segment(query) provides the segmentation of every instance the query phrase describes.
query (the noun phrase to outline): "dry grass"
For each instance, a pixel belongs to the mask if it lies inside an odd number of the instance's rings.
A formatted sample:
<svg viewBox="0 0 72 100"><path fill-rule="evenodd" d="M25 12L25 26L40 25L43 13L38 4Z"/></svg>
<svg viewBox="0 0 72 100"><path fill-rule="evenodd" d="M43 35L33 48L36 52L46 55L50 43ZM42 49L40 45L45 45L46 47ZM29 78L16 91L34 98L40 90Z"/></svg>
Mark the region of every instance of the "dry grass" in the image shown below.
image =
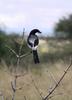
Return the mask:
<svg viewBox="0 0 72 100"><path fill-rule="evenodd" d="M57 61L52 63L44 63L40 64L41 68L38 68L38 65L31 65L37 68L34 68L30 69L31 67L29 69L26 75L21 77L17 79L17 88L23 87L22 88L21 90L17 90L15 96L15 100L24 100L24 97L26 97L26 100L41 100L41 98L36 88L35 87L35 86L36 85L38 89L44 98L53 87L60 78L64 72L64 71L69 64L71 62L67 62L60 59L60 60ZM52 95L54 96L50 99L52 100L72 100L72 68L71 68L66 75L58 87ZM56 40L52 41L48 41L50 42L44 41L46 42L41 41L41 44L39 48L41 52L39 53L51 53L53 54L57 52L58 51L63 52L67 52L65 53L71 52L72 48L72 46L70 45L72 45L70 41L59 41ZM14 79L14 78L7 69L7 72L6 70L5 72L6 68L5 66L4 70L2 67L3 67L2 65L0 66L2 69L0 69L0 91L2 91L6 99L7 96L8 100L11 100L12 94L13 93L11 87L11 81L15 80ZM44 49L43 47L44 44ZM33 80L34 82L33 84ZM34 83L35 83L35 84L34 86ZM1 97L0 99L1 100Z"/></svg>
<svg viewBox="0 0 72 100"><path fill-rule="evenodd" d="M64 71L64 70L68 65L63 62L60 62L56 63L48 65L46 63L46 66L51 66L49 67L42 68L41 73L42 74L37 74L36 76L35 70L33 73L33 70L28 72L27 73L26 75L17 79L17 87L22 87L22 89L17 91L16 93L15 100L24 100L24 96L26 96L27 100L41 100L40 96L34 85L33 81L32 83L32 77L34 80L35 84L38 88L43 97L47 95L48 91L53 87L60 78ZM55 91L53 94L53 97L50 99L55 100L72 100L72 67L68 72L66 76L65 76L63 80L59 86ZM6 97L10 98L8 99L11 100L12 92L11 85L11 81L15 78L9 74L7 73L9 72L5 72L2 70L0 70L0 90L4 93L5 97ZM37 69L36 70L37 72Z"/></svg>

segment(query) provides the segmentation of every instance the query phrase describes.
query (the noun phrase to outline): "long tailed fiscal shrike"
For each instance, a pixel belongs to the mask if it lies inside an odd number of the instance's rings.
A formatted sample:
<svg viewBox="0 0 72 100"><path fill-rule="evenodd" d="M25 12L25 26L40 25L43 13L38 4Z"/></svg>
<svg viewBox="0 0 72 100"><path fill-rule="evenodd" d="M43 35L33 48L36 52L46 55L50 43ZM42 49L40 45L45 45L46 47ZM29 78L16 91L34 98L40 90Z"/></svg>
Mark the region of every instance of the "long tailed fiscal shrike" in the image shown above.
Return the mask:
<svg viewBox="0 0 72 100"><path fill-rule="evenodd" d="M27 39L27 41L29 48L31 48L33 53L34 63L36 64L40 62L39 59L37 51L37 49L39 42L38 35L37 37L36 33L42 33L37 29L33 29L30 33Z"/></svg>

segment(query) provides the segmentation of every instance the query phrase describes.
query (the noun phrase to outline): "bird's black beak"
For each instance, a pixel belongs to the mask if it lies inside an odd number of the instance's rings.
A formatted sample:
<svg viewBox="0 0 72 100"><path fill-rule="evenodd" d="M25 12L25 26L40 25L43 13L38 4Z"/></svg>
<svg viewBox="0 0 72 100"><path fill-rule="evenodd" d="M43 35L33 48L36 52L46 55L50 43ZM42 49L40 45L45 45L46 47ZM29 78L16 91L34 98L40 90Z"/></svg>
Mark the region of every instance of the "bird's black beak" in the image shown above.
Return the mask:
<svg viewBox="0 0 72 100"><path fill-rule="evenodd" d="M42 33L40 30L38 33Z"/></svg>

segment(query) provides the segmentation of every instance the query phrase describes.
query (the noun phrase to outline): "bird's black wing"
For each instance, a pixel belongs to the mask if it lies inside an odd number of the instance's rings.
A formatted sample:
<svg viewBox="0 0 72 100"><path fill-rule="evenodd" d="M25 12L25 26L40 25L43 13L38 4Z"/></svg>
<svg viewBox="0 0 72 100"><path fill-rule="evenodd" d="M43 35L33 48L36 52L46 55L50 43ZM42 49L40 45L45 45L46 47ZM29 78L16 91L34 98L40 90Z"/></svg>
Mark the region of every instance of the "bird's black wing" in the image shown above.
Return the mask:
<svg viewBox="0 0 72 100"><path fill-rule="evenodd" d="M29 40L29 38L27 41L29 46L32 47L33 45Z"/></svg>
<svg viewBox="0 0 72 100"><path fill-rule="evenodd" d="M36 37L34 44L34 47L38 45L39 44L39 40L37 36Z"/></svg>

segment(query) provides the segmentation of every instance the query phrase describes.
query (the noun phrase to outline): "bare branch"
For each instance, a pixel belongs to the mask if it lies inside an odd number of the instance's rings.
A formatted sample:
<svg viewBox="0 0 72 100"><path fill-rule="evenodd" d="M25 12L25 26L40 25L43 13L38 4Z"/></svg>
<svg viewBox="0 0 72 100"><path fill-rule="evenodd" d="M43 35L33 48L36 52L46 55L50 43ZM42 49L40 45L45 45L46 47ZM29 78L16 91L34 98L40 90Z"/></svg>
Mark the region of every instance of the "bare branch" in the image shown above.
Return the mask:
<svg viewBox="0 0 72 100"><path fill-rule="evenodd" d="M14 50L7 45L6 44L6 48L8 48L14 55L15 53L15 55L18 59L19 56Z"/></svg>
<svg viewBox="0 0 72 100"><path fill-rule="evenodd" d="M49 76L50 74L51 79L53 79L53 80L57 85L57 82L53 74L49 71Z"/></svg>
<svg viewBox="0 0 72 100"><path fill-rule="evenodd" d="M36 84L35 83L35 82L33 78L31 74L31 76L32 82L34 86L41 98L43 100L42 93L41 94Z"/></svg>
<svg viewBox="0 0 72 100"><path fill-rule="evenodd" d="M15 96L16 90L17 86L16 88L17 81L17 77L15 77L15 79L11 82L11 86L13 91L12 100L15 100Z"/></svg>
<svg viewBox="0 0 72 100"><path fill-rule="evenodd" d="M0 92L1 100L4 100L4 96L2 92Z"/></svg>
<svg viewBox="0 0 72 100"><path fill-rule="evenodd" d="M21 55L21 51L23 46L24 40L24 35L25 29L23 29L23 32L22 39L19 51L19 57Z"/></svg>
<svg viewBox="0 0 72 100"><path fill-rule="evenodd" d="M15 96L15 93L13 93L12 100L14 100Z"/></svg>
<svg viewBox="0 0 72 100"><path fill-rule="evenodd" d="M17 78L25 76L27 73L23 73L25 74L14 74L13 76Z"/></svg>
<svg viewBox="0 0 72 100"><path fill-rule="evenodd" d="M25 28L23 28L23 36L22 36L24 40L24 38Z"/></svg>
<svg viewBox="0 0 72 100"><path fill-rule="evenodd" d="M55 94L51 96L49 96L49 99L54 98L52 97L63 95L63 93L57 93L59 94Z"/></svg>
<svg viewBox="0 0 72 100"><path fill-rule="evenodd" d="M26 96L24 96L24 100L26 100Z"/></svg>
<svg viewBox="0 0 72 100"><path fill-rule="evenodd" d="M49 100L49 97L55 90L59 85L60 83L63 79L66 74L71 66L72 66L72 60L70 64L64 72L59 81L58 82L54 87L49 93L43 100Z"/></svg>
<svg viewBox="0 0 72 100"><path fill-rule="evenodd" d="M15 93L16 89L16 80L15 80L11 82L11 86L14 93Z"/></svg>
<svg viewBox="0 0 72 100"><path fill-rule="evenodd" d="M27 56L31 54L33 52L31 51L25 54L20 56L20 58L26 57Z"/></svg>

